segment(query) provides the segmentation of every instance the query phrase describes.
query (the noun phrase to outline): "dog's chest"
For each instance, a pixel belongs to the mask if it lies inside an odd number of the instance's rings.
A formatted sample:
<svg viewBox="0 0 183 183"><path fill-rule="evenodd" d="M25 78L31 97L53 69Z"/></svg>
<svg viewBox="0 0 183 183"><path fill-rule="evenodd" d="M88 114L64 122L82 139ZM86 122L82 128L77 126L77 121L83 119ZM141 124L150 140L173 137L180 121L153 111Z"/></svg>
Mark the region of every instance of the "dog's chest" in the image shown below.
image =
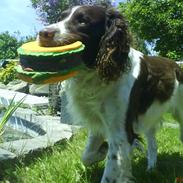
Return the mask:
<svg viewBox="0 0 183 183"><path fill-rule="evenodd" d="M109 85L104 84L100 79L91 76L91 77L86 78L82 79L79 78L72 83L73 92L72 95L74 101L80 105L87 105L90 107L101 107L105 101L112 97L114 97L114 87Z"/></svg>
<svg viewBox="0 0 183 183"><path fill-rule="evenodd" d="M67 92L69 99L69 110L75 122L82 124L90 129L101 130L105 132L104 127L110 128L111 125L115 123L124 121L126 112L128 106L128 102L129 94L131 86L130 77L124 77L124 79L106 84L105 84L93 74L83 77L84 76L75 78L70 81L70 86Z"/></svg>
<svg viewBox="0 0 183 183"><path fill-rule="evenodd" d="M99 79L93 75L92 74L87 76L87 78L81 77L76 78L71 81L70 82L70 86L68 91L69 103L69 107L71 114L80 123L84 123L88 126L94 126L97 128L101 128L101 124L103 124L104 120L105 122L107 117L107 113L109 114L113 113L114 114L118 107L118 91L119 89L117 83L105 84Z"/></svg>

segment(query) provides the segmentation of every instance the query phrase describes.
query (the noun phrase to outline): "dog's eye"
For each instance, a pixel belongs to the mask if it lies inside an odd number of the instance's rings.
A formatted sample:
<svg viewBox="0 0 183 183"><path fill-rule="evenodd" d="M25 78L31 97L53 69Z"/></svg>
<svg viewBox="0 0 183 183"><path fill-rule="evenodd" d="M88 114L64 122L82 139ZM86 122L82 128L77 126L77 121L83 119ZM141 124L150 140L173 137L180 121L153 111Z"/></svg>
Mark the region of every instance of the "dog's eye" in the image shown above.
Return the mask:
<svg viewBox="0 0 183 183"><path fill-rule="evenodd" d="M87 18L82 15L81 14L78 18L78 23L82 26L84 26L88 24L89 22L89 20Z"/></svg>
<svg viewBox="0 0 183 183"><path fill-rule="evenodd" d="M83 18L79 18L81 19L78 19L79 24L82 25L86 25L86 20Z"/></svg>
<svg viewBox="0 0 183 183"><path fill-rule="evenodd" d="M86 23L85 21L80 21L79 24L83 26L87 24Z"/></svg>

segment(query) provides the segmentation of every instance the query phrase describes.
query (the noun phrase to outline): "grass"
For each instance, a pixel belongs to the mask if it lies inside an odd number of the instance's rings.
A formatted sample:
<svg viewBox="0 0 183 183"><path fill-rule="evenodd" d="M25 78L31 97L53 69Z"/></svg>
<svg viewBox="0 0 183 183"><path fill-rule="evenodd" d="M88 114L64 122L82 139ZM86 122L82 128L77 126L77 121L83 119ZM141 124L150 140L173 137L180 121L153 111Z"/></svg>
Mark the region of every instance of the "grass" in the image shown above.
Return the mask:
<svg viewBox="0 0 183 183"><path fill-rule="evenodd" d="M164 128L160 130L161 131L157 134L158 146L158 159L157 168L151 172L143 172L146 168L146 159L144 155L137 152L136 153L133 160L133 173L137 179L137 182L144 183L174 183L176 178L179 177L183 177L183 145L179 140L179 130L177 129L168 128Z"/></svg>
<svg viewBox="0 0 183 183"><path fill-rule="evenodd" d="M6 109L5 112L2 117L0 121L0 138L1 136L4 132L4 129L5 125L13 114L17 109L23 102L24 101L26 96L21 99L16 104L14 101L16 95L15 95Z"/></svg>
<svg viewBox="0 0 183 183"><path fill-rule="evenodd" d="M99 183L103 172L104 166L104 162L99 163L88 168L84 167L80 160L80 156L84 147L85 142L86 138L86 132L82 129L78 134L74 136L72 140L68 142L66 140L64 143L55 145L55 146L41 153L24 158L20 158L18 164L8 164L0 165L0 172L1 182L4 183L10 182L13 183ZM146 172L147 163L145 154L143 154L139 151L135 151L134 156L132 161L133 167L133 173L138 183L174 183L176 178L176 177L181 178L183 177L183 144L179 140L179 133L178 129L164 128L157 134L158 144L158 161L157 168L151 172Z"/></svg>

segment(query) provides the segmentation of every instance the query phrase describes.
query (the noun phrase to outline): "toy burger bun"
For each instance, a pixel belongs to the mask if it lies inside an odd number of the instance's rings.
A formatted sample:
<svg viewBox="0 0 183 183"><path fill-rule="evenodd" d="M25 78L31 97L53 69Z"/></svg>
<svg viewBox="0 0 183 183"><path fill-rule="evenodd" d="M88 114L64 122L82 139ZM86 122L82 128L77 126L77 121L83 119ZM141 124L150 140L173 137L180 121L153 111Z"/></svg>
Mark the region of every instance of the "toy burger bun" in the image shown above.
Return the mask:
<svg viewBox="0 0 183 183"><path fill-rule="evenodd" d="M39 46L37 42L33 41L34 42L30 42L23 44L19 49L18 47L18 52L20 60L20 64L16 69L18 73L19 78L23 80L31 83L40 84L45 84L58 82L67 79L76 75L82 67L83 65L81 59L81 53L84 49L84 45L79 41L73 43L68 45L55 47L43 47Z"/></svg>

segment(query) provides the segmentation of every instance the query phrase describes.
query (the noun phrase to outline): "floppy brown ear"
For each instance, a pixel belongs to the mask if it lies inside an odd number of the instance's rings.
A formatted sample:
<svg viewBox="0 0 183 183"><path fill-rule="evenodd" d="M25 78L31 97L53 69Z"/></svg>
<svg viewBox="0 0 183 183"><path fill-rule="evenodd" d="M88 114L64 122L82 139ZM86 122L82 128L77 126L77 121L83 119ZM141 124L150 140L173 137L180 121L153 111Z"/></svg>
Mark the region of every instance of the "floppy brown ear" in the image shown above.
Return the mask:
<svg viewBox="0 0 183 183"><path fill-rule="evenodd" d="M100 47L97 57L96 61L97 63L97 70L99 74L100 77L105 81L110 81L117 80L123 71L124 73L128 67L128 55L130 47L130 37L129 35L127 23L124 18L119 12L114 10L115 9L110 9L106 11L106 28L104 36L101 38Z"/></svg>

